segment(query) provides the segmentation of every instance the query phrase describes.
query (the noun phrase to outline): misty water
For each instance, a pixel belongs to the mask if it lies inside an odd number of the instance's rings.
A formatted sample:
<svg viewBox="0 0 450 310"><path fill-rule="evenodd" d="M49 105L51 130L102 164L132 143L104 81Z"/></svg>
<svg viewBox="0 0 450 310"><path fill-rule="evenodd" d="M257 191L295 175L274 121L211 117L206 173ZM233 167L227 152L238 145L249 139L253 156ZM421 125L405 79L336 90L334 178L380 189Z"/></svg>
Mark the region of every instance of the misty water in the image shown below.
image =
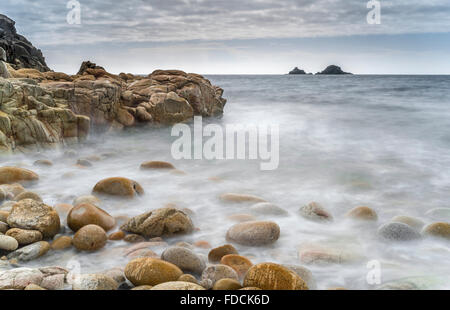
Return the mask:
<svg viewBox="0 0 450 310"><path fill-rule="evenodd" d="M278 223L281 229L280 239L269 247L244 247L236 245L241 255L247 256L255 263L267 261L286 264L303 265L298 256L298 248L304 243L315 243L339 249L348 249L359 258L349 263L337 264L304 265L311 270L320 289L339 286L351 289L365 289L378 288L367 283L368 262L376 260L381 263L382 284L411 277L431 288L450 288L450 249L448 241L429 238L408 242L390 242L377 237L377 228L397 215L407 215L419 218L427 224L438 221L449 222L450 218L432 218L425 214L433 208L450 208L450 76L208 76L212 83L225 89L224 97L229 100L222 119L204 119L204 123L231 124L278 124L280 129L279 169L261 172L259 160L173 160L170 147L177 137L171 137L171 128L139 128L101 135L92 135L84 145L69 147L73 152L62 149L0 158L2 165L18 166L31 169L40 175L40 181L28 189L40 194L46 204L71 203L75 197L90 194L95 184L103 178L121 176L138 181L144 187L145 195L131 200L103 197L100 207L114 216L134 216L173 203L180 208L188 208L194 212L193 221L198 229L194 234L167 239L170 245L180 241L193 242L206 239L213 247L225 244L226 231L236 223L230 215L250 213L250 204L227 204L219 200L220 195L228 192L256 195L288 211L288 217L253 215L258 220L270 220ZM24 264L28 266L58 265L64 267L74 261L80 262L81 273L99 272L115 266L124 267L128 260L122 253L129 245L122 241L109 241L105 249L89 254L72 250L49 253L43 258ZM334 216L332 223L315 223L302 218L298 212L300 207L313 201L318 202ZM351 222L344 214L356 206L368 206L377 211L379 218L376 224ZM141 163L152 160L169 161L186 174L160 171L143 171L139 169ZM101 157L89 169L76 166L77 158ZM35 167L32 162L43 158L52 160L53 167ZM209 250L195 249L206 256Z"/></svg>

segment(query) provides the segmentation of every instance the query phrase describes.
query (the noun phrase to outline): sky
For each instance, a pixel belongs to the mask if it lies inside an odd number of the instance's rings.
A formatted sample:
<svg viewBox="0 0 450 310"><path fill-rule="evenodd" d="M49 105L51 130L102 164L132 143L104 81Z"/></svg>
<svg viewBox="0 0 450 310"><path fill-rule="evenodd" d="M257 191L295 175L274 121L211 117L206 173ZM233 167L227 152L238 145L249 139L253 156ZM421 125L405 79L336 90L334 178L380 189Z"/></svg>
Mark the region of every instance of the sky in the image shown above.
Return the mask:
<svg viewBox="0 0 450 310"><path fill-rule="evenodd" d="M359 74L450 74L450 0L380 0L380 24L369 24L366 17L372 9L367 7L368 0L129 0L125 1L109 0L78 0L80 7L80 24L69 24L66 17L71 11L68 0L0 0L0 12L15 20L18 32L26 37L44 53L48 64L53 70L75 74L83 60L90 60L114 73L127 72L146 75L156 69L177 69L204 74L285 74L296 66L308 72L317 72L332 64L341 66L343 70Z"/></svg>

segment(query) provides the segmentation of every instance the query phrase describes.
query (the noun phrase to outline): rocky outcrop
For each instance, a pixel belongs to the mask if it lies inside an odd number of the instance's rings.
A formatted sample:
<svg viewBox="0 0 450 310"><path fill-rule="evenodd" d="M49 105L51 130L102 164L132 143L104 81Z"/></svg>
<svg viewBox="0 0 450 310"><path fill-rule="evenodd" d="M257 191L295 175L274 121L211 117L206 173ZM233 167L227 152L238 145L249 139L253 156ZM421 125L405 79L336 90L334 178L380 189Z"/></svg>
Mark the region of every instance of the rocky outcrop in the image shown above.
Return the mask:
<svg viewBox="0 0 450 310"><path fill-rule="evenodd" d="M305 75L306 73L305 71L300 69L297 67L295 67L291 72L290 70L289 75Z"/></svg>
<svg viewBox="0 0 450 310"><path fill-rule="evenodd" d="M37 69L42 72L50 71L40 50L35 48L25 37L17 33L15 26L15 22L6 16L1 14L0 15L0 46L5 52L6 59L2 60L9 63L16 69L27 68ZM0 59L2 58L0 54Z"/></svg>
<svg viewBox="0 0 450 310"><path fill-rule="evenodd" d="M200 75L176 70L157 70L146 76L139 76L123 73L116 75L109 73L102 67L88 61L84 62L77 74L71 76L63 73L49 71L40 52L32 47L26 39L16 33L14 22L5 16L0 16L0 152L22 150L31 146L39 148L77 143L84 141L92 129L101 132L148 124L155 125L167 125L187 121L198 115L206 117L222 115L226 101L222 89L211 84L209 80Z"/></svg>
<svg viewBox="0 0 450 310"><path fill-rule="evenodd" d="M344 72L339 66L333 65L331 65L326 68L326 69L321 72L318 72L317 75L350 75L353 73Z"/></svg>

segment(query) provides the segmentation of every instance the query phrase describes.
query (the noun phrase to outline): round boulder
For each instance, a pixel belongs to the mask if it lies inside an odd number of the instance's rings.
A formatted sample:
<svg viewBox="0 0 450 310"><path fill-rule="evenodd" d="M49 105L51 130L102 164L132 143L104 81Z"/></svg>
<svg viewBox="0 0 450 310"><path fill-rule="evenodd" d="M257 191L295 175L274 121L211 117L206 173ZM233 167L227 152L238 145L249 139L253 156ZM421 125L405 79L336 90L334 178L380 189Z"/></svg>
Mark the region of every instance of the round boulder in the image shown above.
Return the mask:
<svg viewBox="0 0 450 310"><path fill-rule="evenodd" d="M228 242L234 242L241 245L250 246L261 246L271 244L277 241L280 235L280 227L276 223L272 222L243 222L245 223L240 223L233 226L228 230L226 237Z"/></svg>
<svg viewBox="0 0 450 310"><path fill-rule="evenodd" d="M153 286L163 283L168 282L177 281L183 273L177 266L168 262L162 260L151 258L138 258L128 263L125 269L125 275L128 280L136 286L148 285Z"/></svg>
<svg viewBox="0 0 450 310"><path fill-rule="evenodd" d="M107 241L107 237L106 233L102 227L95 225L87 225L78 230L74 237L72 242L75 247L79 250L84 251L95 251L100 249L105 246Z"/></svg>
<svg viewBox="0 0 450 310"><path fill-rule="evenodd" d="M103 210L91 204L86 203L82 203L77 205L71 209L68 215L67 219L67 223L70 228L75 232L81 228L87 225L93 224L102 227L105 231L109 231L115 226L116 222L113 217Z"/></svg>
<svg viewBox="0 0 450 310"><path fill-rule="evenodd" d="M143 195L144 191L142 187L135 181L126 178L120 177L114 177L99 181L95 186L93 190L96 193L110 195L114 196L133 197L137 195Z"/></svg>
<svg viewBox="0 0 450 310"><path fill-rule="evenodd" d="M244 287L257 287L266 290L308 290L308 287L305 281L296 274L296 273L289 269L280 265L271 263L264 263L253 266L247 273L244 280Z"/></svg>

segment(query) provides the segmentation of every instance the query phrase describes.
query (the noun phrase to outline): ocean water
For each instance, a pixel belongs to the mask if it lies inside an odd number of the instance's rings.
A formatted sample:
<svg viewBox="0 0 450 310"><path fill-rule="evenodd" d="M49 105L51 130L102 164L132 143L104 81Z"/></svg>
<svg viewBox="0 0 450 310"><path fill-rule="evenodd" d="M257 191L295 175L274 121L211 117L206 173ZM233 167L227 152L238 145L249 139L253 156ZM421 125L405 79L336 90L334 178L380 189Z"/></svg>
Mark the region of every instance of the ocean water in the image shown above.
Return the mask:
<svg viewBox="0 0 450 310"><path fill-rule="evenodd" d="M253 215L258 220L272 220L281 227L281 237L274 245L263 247L237 247L240 253L249 257L255 263L268 261L286 264L303 265L311 270L319 288L344 287L351 289L374 289L380 286L369 284L366 279L371 269L366 265L374 260L380 263L381 284L410 278L427 288L450 288L450 247L447 241L427 238L413 242L394 243L379 239L376 228L398 215L407 215L419 218L427 224L438 221L449 221L449 218L431 218L425 214L433 208L450 208L450 76L356 76L208 76L212 83L222 87L229 102L221 119L204 119L204 123L227 124L278 124L280 131L279 168L272 171L261 171L259 160L173 160L170 147L176 138L171 136L171 128L139 128L92 137L83 145L70 147L74 154L69 154L63 149L0 158L2 165L14 165L32 169L40 175L40 181L29 189L41 195L47 204L71 203L75 197L90 194L95 184L105 177L122 176L136 180L144 187L146 194L130 201L103 197L101 207L114 216L134 216L172 203L195 212L193 219L198 230L194 234L167 239L171 245L179 241L193 242L206 239L213 247L225 244L226 231L236 223L230 216L238 214L250 214L250 204L232 205L224 203L217 198L222 194L232 192L259 196L289 212L287 217ZM122 252L131 245L121 242L109 242L103 250L88 254L74 251L52 252L38 260L30 262L25 266L59 265L63 267L78 262L82 273L98 272L116 266L124 267L127 261ZM356 258L350 262L338 264L304 265L299 259L298 250L302 245L311 243L351 252ZM318 202L333 215L334 221L326 224L311 222L299 216L298 208L313 201ZM357 224L344 217L348 211L357 206L368 206L377 211L379 218L377 224ZM187 174L139 170L140 163L151 160L170 161ZM94 167L83 169L76 166L77 158L101 156L101 161L92 161ZM54 166L47 168L31 166L39 158L52 159ZM207 255L208 250L197 249L199 253Z"/></svg>

